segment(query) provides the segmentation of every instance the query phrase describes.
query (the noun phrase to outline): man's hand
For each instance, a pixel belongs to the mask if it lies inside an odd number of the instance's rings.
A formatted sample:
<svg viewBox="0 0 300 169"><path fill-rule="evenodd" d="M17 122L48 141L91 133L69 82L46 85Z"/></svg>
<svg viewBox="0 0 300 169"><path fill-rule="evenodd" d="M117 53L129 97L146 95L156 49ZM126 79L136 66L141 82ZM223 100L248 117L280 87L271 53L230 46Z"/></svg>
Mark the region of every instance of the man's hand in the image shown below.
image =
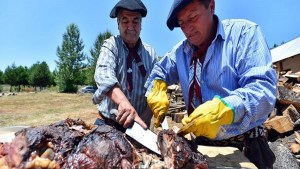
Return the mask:
<svg viewBox="0 0 300 169"><path fill-rule="evenodd" d="M120 88L116 85L107 93L107 96L117 104L118 104L118 112L116 115L116 121L125 128L127 128L132 125L135 120L138 123L145 129L147 128L147 126L144 122L138 115L138 114L135 109L128 100L125 95Z"/></svg>
<svg viewBox="0 0 300 169"><path fill-rule="evenodd" d="M134 108L130 103L128 100L123 100L119 103L118 110L118 114L116 116L116 120L121 126L122 124L124 128L129 128L127 127L131 126L134 121L138 123L145 129L147 128L147 126L144 122L139 116L135 109Z"/></svg>
<svg viewBox="0 0 300 169"><path fill-rule="evenodd" d="M155 118L156 118L155 121L154 125L156 128L160 126L165 116L168 111L169 106L169 102L167 96L167 83L162 80L155 80L154 83L153 88L151 92L148 96L147 98L147 102L152 111Z"/></svg>
<svg viewBox="0 0 300 169"><path fill-rule="evenodd" d="M182 120L183 126L179 131L178 134L180 135L184 135L190 133L192 133L196 136L203 136L212 139L216 138L218 132L221 125L232 124L234 120L234 116L235 114L233 109L227 104L220 97L216 96L211 101L207 101L207 102L197 107L192 114Z"/></svg>

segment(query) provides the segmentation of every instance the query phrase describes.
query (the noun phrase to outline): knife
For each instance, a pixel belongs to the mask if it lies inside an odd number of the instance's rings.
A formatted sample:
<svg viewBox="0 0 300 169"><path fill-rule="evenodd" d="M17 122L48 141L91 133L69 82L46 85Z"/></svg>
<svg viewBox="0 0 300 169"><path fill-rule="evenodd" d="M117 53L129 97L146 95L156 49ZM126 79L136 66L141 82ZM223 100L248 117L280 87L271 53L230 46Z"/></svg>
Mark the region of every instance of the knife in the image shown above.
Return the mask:
<svg viewBox="0 0 300 169"><path fill-rule="evenodd" d="M134 120L132 127L126 129L125 134L126 134L138 142L152 151L160 155L161 155L160 151L158 148L157 139L157 135L150 130L149 129L145 129L136 122ZM116 115L118 114L118 110L114 109L111 109L110 113Z"/></svg>
<svg viewBox="0 0 300 169"><path fill-rule="evenodd" d="M161 124L163 130L164 128L165 130L169 129L168 122L167 123L167 118L166 116Z"/></svg>

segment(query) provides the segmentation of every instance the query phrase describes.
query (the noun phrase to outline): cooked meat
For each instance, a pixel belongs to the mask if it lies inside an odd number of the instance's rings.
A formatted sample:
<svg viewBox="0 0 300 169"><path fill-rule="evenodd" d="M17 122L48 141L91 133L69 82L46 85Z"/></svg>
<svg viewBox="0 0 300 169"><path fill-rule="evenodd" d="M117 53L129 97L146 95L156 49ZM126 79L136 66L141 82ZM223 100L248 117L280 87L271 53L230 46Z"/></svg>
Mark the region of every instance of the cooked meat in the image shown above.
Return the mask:
<svg viewBox="0 0 300 169"><path fill-rule="evenodd" d="M20 131L15 134L16 136L11 143L5 143L1 151L0 149L0 157L3 156L2 159L3 163L10 168L34 168L43 167L38 165L41 164L48 167L50 164L53 168L62 167L64 164L68 155L81 140L83 136L85 136L88 131L90 131L90 127L85 124L82 120L78 120L66 119L66 120L55 123L48 126L34 127L27 128Z"/></svg>
<svg viewBox="0 0 300 169"><path fill-rule="evenodd" d="M158 133L158 145L161 152L161 154L168 168L181 169L189 169L193 168L202 169L208 169L208 164L205 158L201 153L197 152L197 146L190 143L182 137L177 136L175 132L172 130L163 130Z"/></svg>
<svg viewBox="0 0 300 169"><path fill-rule="evenodd" d="M58 169L62 168L83 169L119 168L123 169L132 168L147 168L151 169L175 168L207 168L207 163L204 157L188 144L183 138L179 137L171 130L165 130L159 133L158 138L158 142L164 161L159 156L150 153L143 147L125 136L125 134L108 125L99 126L89 125L85 124L82 120L77 120L67 119L47 126L33 127L24 129L16 133L16 137L9 143L0 143L0 168L17 169Z"/></svg>
<svg viewBox="0 0 300 169"><path fill-rule="evenodd" d="M75 169L84 168L94 169L109 168L137 168L139 161L138 155L135 149L129 142L125 137L125 135L114 128L105 124L104 126L100 126L91 133L85 137L84 137L75 150L68 158L67 161L66 168L71 168Z"/></svg>

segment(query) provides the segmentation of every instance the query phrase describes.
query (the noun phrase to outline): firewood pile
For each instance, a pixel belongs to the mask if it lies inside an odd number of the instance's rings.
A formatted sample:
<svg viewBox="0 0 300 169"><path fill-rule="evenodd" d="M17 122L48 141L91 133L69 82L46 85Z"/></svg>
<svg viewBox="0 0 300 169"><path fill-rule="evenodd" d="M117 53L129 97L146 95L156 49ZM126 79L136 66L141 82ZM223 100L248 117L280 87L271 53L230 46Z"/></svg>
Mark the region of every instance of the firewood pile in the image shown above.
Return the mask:
<svg viewBox="0 0 300 169"><path fill-rule="evenodd" d="M181 123L182 118L183 118L186 113L186 109L183 96L182 93L180 85L170 85L172 86L168 86L167 95L169 100L170 106L168 110L168 111L167 115L170 116L175 123Z"/></svg>
<svg viewBox="0 0 300 169"><path fill-rule="evenodd" d="M266 132L270 146L274 153L276 157L276 161L273 168L300 168L300 72L292 75L290 71L280 76L278 80L278 86L277 99L275 107L273 111L265 122ZM186 113L185 105L183 99L180 86L178 85L168 86L168 92L170 107L168 115L171 116L173 121L177 123L181 123L181 120Z"/></svg>
<svg viewBox="0 0 300 169"><path fill-rule="evenodd" d="M287 166L285 165L290 165L288 168L300 168L300 105L300 78L296 76L280 76L278 81L277 96L276 104L274 109L264 124L266 128L267 135L270 142L270 146L274 153L276 157L275 168L287 168Z"/></svg>

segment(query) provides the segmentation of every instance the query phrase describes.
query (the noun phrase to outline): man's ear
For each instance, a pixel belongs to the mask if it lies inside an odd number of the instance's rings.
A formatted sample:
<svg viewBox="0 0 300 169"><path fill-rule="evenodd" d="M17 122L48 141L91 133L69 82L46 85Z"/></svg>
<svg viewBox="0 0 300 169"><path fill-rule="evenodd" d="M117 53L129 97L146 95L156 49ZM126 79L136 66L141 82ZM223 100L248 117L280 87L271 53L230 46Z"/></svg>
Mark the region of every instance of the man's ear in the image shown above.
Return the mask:
<svg viewBox="0 0 300 169"><path fill-rule="evenodd" d="M216 1L212 0L211 1L209 5L210 10L213 14L214 13L215 7L215 2Z"/></svg>

